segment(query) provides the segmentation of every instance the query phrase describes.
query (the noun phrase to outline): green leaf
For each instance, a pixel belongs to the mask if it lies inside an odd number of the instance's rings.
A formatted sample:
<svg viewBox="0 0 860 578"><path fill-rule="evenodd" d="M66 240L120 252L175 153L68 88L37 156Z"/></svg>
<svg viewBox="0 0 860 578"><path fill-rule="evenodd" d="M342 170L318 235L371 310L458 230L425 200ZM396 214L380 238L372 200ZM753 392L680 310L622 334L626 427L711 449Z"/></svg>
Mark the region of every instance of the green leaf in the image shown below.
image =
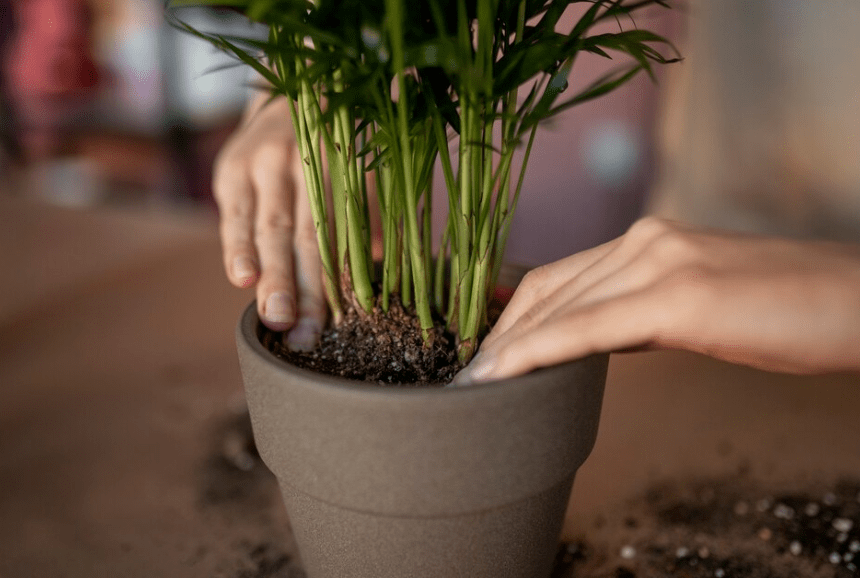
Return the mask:
<svg viewBox="0 0 860 578"><path fill-rule="evenodd" d="M496 64L494 74L495 79L493 93L499 95L506 93L526 83L536 75L554 68L562 60L568 56L569 51L564 50L566 36L559 34L554 33L542 39L541 43L529 44L524 43L514 45Z"/></svg>
<svg viewBox="0 0 860 578"><path fill-rule="evenodd" d="M570 59L563 64L549 79L541 97L535 105L523 120L526 124L530 123L532 118L539 120L545 118L548 114L553 104L559 95L568 88L568 77L571 71L574 61Z"/></svg>
<svg viewBox="0 0 860 578"><path fill-rule="evenodd" d="M605 4L601 1L596 1L577 22L571 31L568 36L569 40L577 40L588 30L593 26L597 19L599 9Z"/></svg>
<svg viewBox="0 0 860 578"><path fill-rule="evenodd" d="M645 43L660 43L665 44L674 49L669 41L655 33L643 30L630 30L611 34L602 34L587 37L581 41L583 47L600 50L605 49L613 50L628 54L634 58L649 75L654 79L651 61L664 64L678 60L667 58L654 48Z"/></svg>
<svg viewBox="0 0 860 578"><path fill-rule="evenodd" d="M418 69L432 67L441 68L450 73L457 73L461 68L461 59L458 54L454 43L448 38L439 38L406 48L404 58L406 67L413 66Z"/></svg>
<svg viewBox="0 0 860 578"><path fill-rule="evenodd" d="M526 117L518 128L518 134L520 138L534 126L572 107L602 96L618 88L634 77L643 68L637 64L629 67L613 71L603 76L577 94L551 109L541 118L536 116Z"/></svg>

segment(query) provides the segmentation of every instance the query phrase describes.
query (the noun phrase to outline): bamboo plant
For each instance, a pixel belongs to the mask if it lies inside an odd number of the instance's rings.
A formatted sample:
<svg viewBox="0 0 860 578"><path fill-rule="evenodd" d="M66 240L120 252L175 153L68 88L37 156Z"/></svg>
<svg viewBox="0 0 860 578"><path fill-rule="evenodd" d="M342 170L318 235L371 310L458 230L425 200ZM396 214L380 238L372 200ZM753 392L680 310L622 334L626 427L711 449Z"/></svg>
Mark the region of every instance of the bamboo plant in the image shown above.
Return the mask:
<svg viewBox="0 0 860 578"><path fill-rule="evenodd" d="M487 324L487 305L496 281L539 123L567 109L608 93L643 71L653 77L653 65L675 61L674 50L665 38L635 26L634 16L645 8L667 4L658 0L255 0L174 0L169 3L168 17L177 26L208 41L253 68L270 84L273 97L287 97L310 200L324 272L324 285L334 324L339 323L347 306L368 314L375 306L387 311L395 295L417 315L425 342L429 347L434 319L441 319L456 337L460 362L469 361ZM198 31L182 21L180 8L191 4L228 5L269 28L267 41ZM572 95L563 94L581 52L608 58L626 54L619 66ZM432 174L437 163L441 164L448 201L447 220L433 256L431 249ZM370 211L380 211L383 240L381 278L376 278L371 254ZM566 30L559 29L562 15L570 6L581 4L588 9ZM515 163L515 150L524 145L522 160ZM331 184L331 197L327 197L327 176Z"/></svg>

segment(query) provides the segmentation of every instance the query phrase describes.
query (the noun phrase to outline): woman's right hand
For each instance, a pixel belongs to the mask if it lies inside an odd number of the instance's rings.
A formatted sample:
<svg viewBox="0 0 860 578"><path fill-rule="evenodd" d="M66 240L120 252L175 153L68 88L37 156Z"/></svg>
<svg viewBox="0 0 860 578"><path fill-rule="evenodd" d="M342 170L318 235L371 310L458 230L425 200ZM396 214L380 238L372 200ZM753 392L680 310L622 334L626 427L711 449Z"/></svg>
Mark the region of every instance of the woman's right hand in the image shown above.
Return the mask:
<svg viewBox="0 0 860 578"><path fill-rule="evenodd" d="M321 262L299 154L291 124L287 99L281 96L271 101L268 93L262 92L251 101L240 125L221 150L214 164L213 189L220 215L220 233L226 274L232 285L243 288L255 286L259 317L265 326L276 331L289 331L286 342L291 349L308 351L316 345L327 315L322 284Z"/></svg>

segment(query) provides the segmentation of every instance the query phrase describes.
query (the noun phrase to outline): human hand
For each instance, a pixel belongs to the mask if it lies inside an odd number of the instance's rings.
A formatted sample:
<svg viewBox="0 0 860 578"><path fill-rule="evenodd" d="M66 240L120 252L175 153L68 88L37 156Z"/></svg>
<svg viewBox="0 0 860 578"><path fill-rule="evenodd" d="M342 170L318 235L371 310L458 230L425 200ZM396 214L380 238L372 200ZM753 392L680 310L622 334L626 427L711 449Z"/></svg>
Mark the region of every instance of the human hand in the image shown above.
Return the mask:
<svg viewBox="0 0 860 578"><path fill-rule="evenodd" d="M768 370L802 374L844 370L860 372L860 248L843 245L700 231L667 221L647 217L634 224L625 235L605 244L532 271L524 279L471 364L455 379L455 385L515 376L531 370L595 353L642 348L677 348L703 353L716 358Z"/></svg>
<svg viewBox="0 0 860 578"><path fill-rule="evenodd" d="M258 313L263 324L275 331L291 330L287 337L287 345L294 350L310 350L317 344L327 313L322 286L322 270L310 206L302 175L301 161L291 127L287 100L281 97L269 102L269 95L261 92L251 103L240 126L224 146L215 162L213 181L214 195L219 208L224 264L228 279L237 287L256 287Z"/></svg>

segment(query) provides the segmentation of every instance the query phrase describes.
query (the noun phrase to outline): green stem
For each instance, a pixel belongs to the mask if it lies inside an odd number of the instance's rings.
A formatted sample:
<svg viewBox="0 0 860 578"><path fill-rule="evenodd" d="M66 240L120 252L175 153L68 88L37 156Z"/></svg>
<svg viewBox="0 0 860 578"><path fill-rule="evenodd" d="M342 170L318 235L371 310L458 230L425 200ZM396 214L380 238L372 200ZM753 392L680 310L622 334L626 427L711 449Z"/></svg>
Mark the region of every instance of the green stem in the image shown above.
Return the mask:
<svg viewBox="0 0 860 578"><path fill-rule="evenodd" d="M432 178L430 178L424 190L424 201L421 210L423 219L422 228L422 239L424 254L423 264L424 270L428 275L433 270L432 251L432 193ZM432 282L427 284L429 294L428 296L431 303L435 301L434 290L434 286Z"/></svg>
<svg viewBox="0 0 860 578"><path fill-rule="evenodd" d="M387 20L391 32L392 61L399 93L397 104L398 133L395 138L399 143L399 156L406 202L406 210L404 216L406 226L407 242L415 294L415 303L425 345L429 346L433 322L429 304L426 273L423 266L422 244L417 221L417 199L413 166L414 161L408 125L408 96L404 68L403 25L403 9L401 0L386 0Z"/></svg>
<svg viewBox="0 0 860 578"><path fill-rule="evenodd" d="M452 223L452 215L456 215L456 207L457 203L456 194L457 186L453 171L447 139L441 115L435 105L433 108L433 129L436 140L447 190L449 206L448 217L448 224ZM457 251L458 243L457 234L458 230L457 226L449 226L447 223L442 235L450 235L453 251Z"/></svg>
<svg viewBox="0 0 860 578"><path fill-rule="evenodd" d="M365 245L365 251L369 258L369 263L373 262L372 248L373 244L373 233L370 221L370 211L368 194L367 179L366 156L362 156L357 159L358 173L359 178L358 182L359 188L358 192L361 203L360 209L363 215L362 226L364 232L363 236ZM359 151L363 151L367 143L367 136L372 127L368 126L360 135L360 140ZM376 282L376 268L370 265L369 270L372 282Z"/></svg>
<svg viewBox="0 0 860 578"><path fill-rule="evenodd" d="M515 212L525 176L525 171L531 152L535 137L537 126L533 126L531 130L522 162L520 166L520 171L518 180L514 195L513 201L509 207L503 206L503 211L501 227L501 238L496 244L495 253L493 259L492 285L495 286L498 280L505 249L510 230L513 215Z"/></svg>
<svg viewBox="0 0 860 578"><path fill-rule="evenodd" d="M412 303L412 292L411 275L412 265L411 258L408 252L404 250L400 250L401 260L401 300L404 306L410 306ZM401 242L406 243L407 241L404 237Z"/></svg>
<svg viewBox="0 0 860 578"><path fill-rule="evenodd" d="M473 148L469 142L472 137L471 128L471 109L467 100L462 98L460 147L458 175L460 189L459 202L460 206L451 209L451 214L456 214L458 245L457 258L456 284L452 274L452 287L456 287L457 303L457 319L466 319L466 307L469 300L468 285L463 282L469 278L468 272L469 254L471 250L472 191L473 181L471 177Z"/></svg>
<svg viewBox="0 0 860 578"><path fill-rule="evenodd" d="M342 107L335 111L333 124L335 149L338 156L338 162L342 171L344 203L345 207L344 222L346 229L351 286L358 304L366 313L371 313L373 306L373 293L370 269L369 247L366 240L365 219L361 210L360 189L356 172L357 168L354 158L354 123L350 119L347 111Z"/></svg>
<svg viewBox="0 0 860 578"><path fill-rule="evenodd" d="M458 347L458 359L464 363L471 359L477 346L480 326L480 322L484 319L487 299L486 290L489 273L489 252L484 252L476 261L473 268L472 291L472 300L469 306L469 316L465 323L461 323L462 330L460 343Z"/></svg>
<svg viewBox="0 0 860 578"><path fill-rule="evenodd" d="M318 132L309 126L305 107L300 107L291 99L289 99L289 111L304 174L312 217L314 223L320 257L324 274L323 283L326 296L335 324L339 324L342 318L342 307L338 290L336 269L333 264L328 225L328 218L325 197L325 187L322 174ZM274 63L278 73L283 78L287 78L286 64L282 57L277 57ZM271 34L274 40L278 41L279 31L276 26L271 26Z"/></svg>
<svg viewBox="0 0 860 578"><path fill-rule="evenodd" d="M311 148L307 131L307 124L303 114L299 113L294 102L290 101L290 113L293 124L297 129L297 141L299 145L299 153L303 160L301 164L307 185L312 217L314 222L318 247L324 274L323 279L326 296L336 326L340 323L343 316L335 267L333 265L325 197L324 184L320 183L310 161L311 155L307 154Z"/></svg>
<svg viewBox="0 0 860 578"><path fill-rule="evenodd" d="M434 273L434 303L436 311L441 315L443 313L445 305L444 280L445 264L448 251L447 251L452 228L450 219L444 228L439 248L436 259Z"/></svg>
<svg viewBox="0 0 860 578"><path fill-rule="evenodd" d="M459 301L461 294L460 287L459 266L460 254L452 251L451 256L449 280L449 290L446 319L447 319L447 330L456 334L458 330L458 325Z"/></svg>

